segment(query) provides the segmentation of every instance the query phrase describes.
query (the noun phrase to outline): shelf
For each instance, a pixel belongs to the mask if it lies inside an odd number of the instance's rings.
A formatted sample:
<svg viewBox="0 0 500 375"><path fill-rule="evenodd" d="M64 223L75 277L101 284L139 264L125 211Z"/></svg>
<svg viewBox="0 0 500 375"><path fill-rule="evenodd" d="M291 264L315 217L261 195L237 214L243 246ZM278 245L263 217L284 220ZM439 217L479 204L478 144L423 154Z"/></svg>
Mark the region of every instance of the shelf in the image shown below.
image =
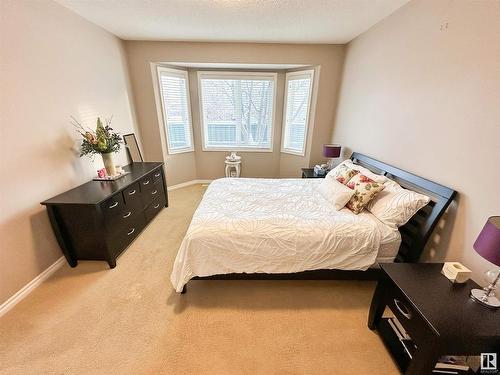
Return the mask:
<svg viewBox="0 0 500 375"><path fill-rule="evenodd" d="M400 340L398 336L392 327L390 322L391 318L382 318L379 323L377 327L377 331L387 349L388 349L392 356L402 373L404 373L408 366L411 359L410 355L412 354L415 349L413 342L410 340Z"/></svg>

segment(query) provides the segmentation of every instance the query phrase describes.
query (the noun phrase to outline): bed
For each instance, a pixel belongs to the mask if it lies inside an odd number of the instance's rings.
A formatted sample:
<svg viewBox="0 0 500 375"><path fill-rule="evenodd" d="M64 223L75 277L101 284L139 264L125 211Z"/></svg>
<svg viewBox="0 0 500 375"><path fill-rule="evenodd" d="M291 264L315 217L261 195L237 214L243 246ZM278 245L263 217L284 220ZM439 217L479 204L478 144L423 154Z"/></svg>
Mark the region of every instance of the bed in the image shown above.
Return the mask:
<svg viewBox="0 0 500 375"><path fill-rule="evenodd" d="M187 283L193 279L290 279L373 278L377 273L377 264L381 262L413 262L417 261L435 225L456 194L453 190L357 153L353 153L351 161L398 182L401 186L425 193L432 199L430 203L414 215L410 221L398 230L382 223L366 210L356 216L346 208L336 211L316 192L321 179L240 179L228 178L216 180L211 183L194 215L177 255L171 277L172 284L177 292L185 292Z"/></svg>

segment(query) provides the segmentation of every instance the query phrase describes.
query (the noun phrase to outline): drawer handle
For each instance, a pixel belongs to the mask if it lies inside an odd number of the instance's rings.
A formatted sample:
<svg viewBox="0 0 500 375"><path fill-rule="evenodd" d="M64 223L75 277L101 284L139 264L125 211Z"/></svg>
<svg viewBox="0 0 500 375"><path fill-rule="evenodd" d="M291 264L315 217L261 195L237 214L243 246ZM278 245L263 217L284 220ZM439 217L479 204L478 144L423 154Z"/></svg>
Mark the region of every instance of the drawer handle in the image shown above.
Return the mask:
<svg viewBox="0 0 500 375"><path fill-rule="evenodd" d="M118 204L118 202L116 202L108 207L110 208L108 209L111 209L117 206Z"/></svg>
<svg viewBox="0 0 500 375"><path fill-rule="evenodd" d="M154 209L156 209L161 205L159 204L158 204L154 206Z"/></svg>
<svg viewBox="0 0 500 375"><path fill-rule="evenodd" d="M410 319L412 318L412 314L411 313L408 309L402 302L397 299L394 299L394 303L397 309L405 318Z"/></svg>
<svg viewBox="0 0 500 375"><path fill-rule="evenodd" d="M127 235L131 235L135 232L135 228L132 228L127 234Z"/></svg>
<svg viewBox="0 0 500 375"><path fill-rule="evenodd" d="M133 191L128 192L128 195L132 195L136 193L136 192L135 188Z"/></svg>
<svg viewBox="0 0 500 375"><path fill-rule="evenodd" d="M148 185L150 182L150 180L146 180L148 181L144 181L143 184L144 185Z"/></svg>
<svg viewBox="0 0 500 375"><path fill-rule="evenodd" d="M124 219L129 217L131 215L131 211L130 211L122 217L124 218Z"/></svg>
<svg viewBox="0 0 500 375"><path fill-rule="evenodd" d="M153 176L157 177L160 177L160 173L158 173Z"/></svg>
<svg viewBox="0 0 500 375"><path fill-rule="evenodd" d="M158 193L157 192L159 191L155 190L150 194L154 195Z"/></svg>

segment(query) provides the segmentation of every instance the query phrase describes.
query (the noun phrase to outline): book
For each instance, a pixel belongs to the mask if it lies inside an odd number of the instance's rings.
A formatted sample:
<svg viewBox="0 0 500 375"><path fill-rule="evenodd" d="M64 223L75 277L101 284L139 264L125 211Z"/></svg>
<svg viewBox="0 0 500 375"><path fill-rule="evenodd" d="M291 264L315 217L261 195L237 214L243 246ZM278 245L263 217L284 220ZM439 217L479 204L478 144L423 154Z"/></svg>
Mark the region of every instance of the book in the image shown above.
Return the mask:
<svg viewBox="0 0 500 375"><path fill-rule="evenodd" d="M463 356L444 356L440 358L433 371L434 374L457 374L457 375L473 373L466 361L467 358Z"/></svg>

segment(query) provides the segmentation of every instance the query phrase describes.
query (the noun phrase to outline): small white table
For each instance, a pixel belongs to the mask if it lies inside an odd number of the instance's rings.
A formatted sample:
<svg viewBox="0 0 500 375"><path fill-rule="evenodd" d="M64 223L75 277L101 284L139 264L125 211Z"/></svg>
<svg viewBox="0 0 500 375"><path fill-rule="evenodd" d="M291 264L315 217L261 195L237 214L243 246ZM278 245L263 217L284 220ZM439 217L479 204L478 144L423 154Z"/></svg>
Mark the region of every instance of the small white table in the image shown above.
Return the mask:
<svg viewBox="0 0 500 375"><path fill-rule="evenodd" d="M240 177L241 169L241 160L235 161L233 161L225 160L225 176L228 177L233 177L235 178Z"/></svg>

